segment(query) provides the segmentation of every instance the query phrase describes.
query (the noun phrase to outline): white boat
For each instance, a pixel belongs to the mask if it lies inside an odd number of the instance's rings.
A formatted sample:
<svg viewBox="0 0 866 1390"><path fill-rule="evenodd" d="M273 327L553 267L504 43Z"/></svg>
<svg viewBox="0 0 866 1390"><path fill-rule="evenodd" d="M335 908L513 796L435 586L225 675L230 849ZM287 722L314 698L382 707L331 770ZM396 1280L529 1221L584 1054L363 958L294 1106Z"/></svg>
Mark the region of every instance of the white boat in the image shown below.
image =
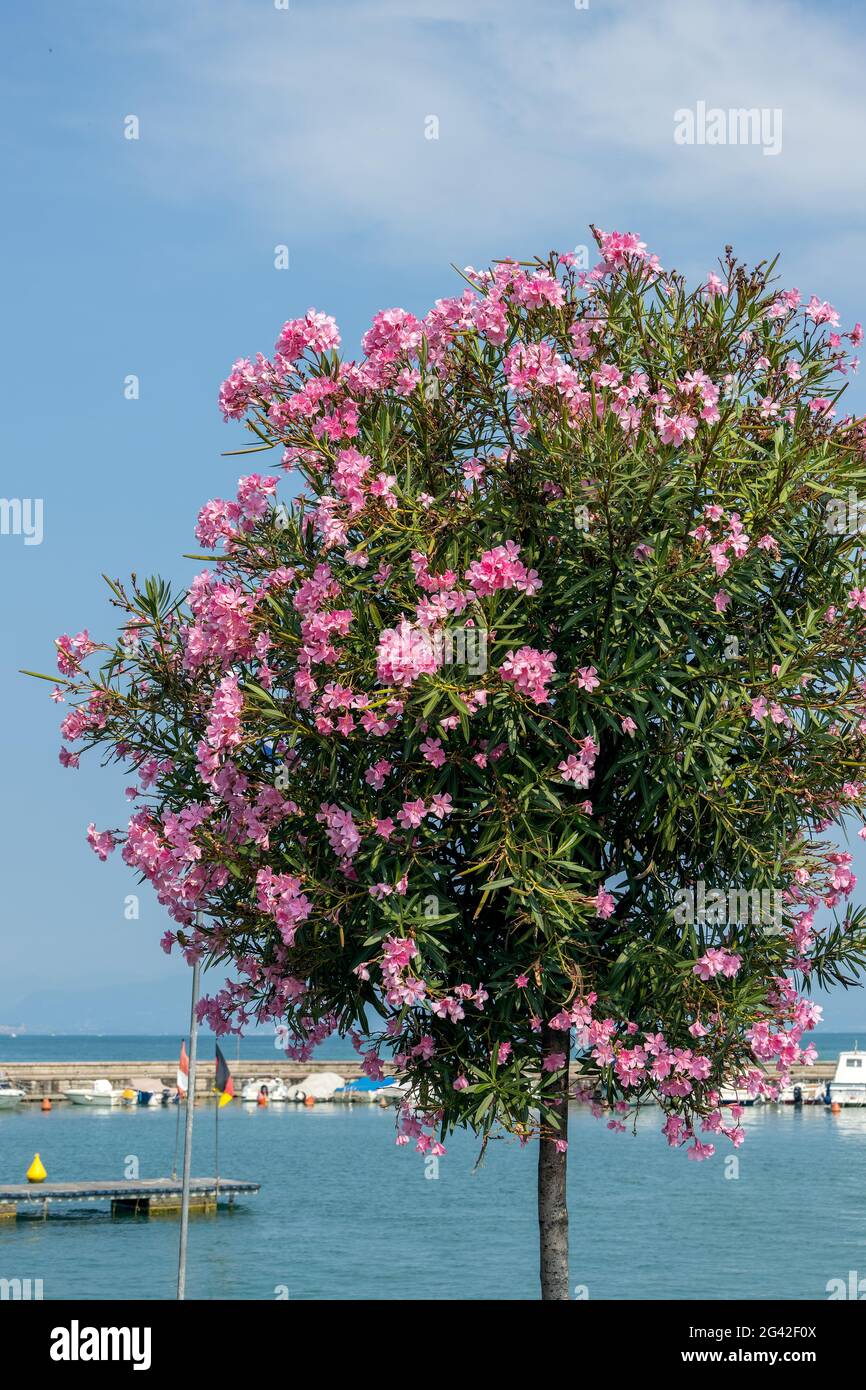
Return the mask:
<svg viewBox="0 0 866 1390"><path fill-rule="evenodd" d="M854 1050L840 1053L835 1073L830 1086L830 1103L846 1106L866 1106L866 1053L861 1053L856 1044Z"/></svg>
<svg viewBox="0 0 866 1390"><path fill-rule="evenodd" d="M727 1106L736 1105L744 1107L750 1107L760 1102L760 1098L752 1095L747 1088L738 1088L732 1085L723 1084L719 1092L721 1106Z"/></svg>
<svg viewBox="0 0 866 1390"><path fill-rule="evenodd" d="M287 1098L294 1101L303 1102L309 1097L315 1100L330 1100L336 1092L345 1086L345 1078L338 1074L325 1071L308 1075L299 1083L288 1088Z"/></svg>
<svg viewBox="0 0 866 1390"><path fill-rule="evenodd" d="M385 1100L399 1101L407 1100L411 1092L411 1083L407 1081L392 1080L385 1081L375 1093L376 1101Z"/></svg>
<svg viewBox="0 0 866 1390"><path fill-rule="evenodd" d="M66 1089L63 1094L73 1104L103 1107L121 1104L122 1090L114 1088L108 1079L96 1079L87 1085Z"/></svg>
<svg viewBox="0 0 866 1390"><path fill-rule="evenodd" d="M827 1103L827 1082L822 1081L813 1083L792 1083L780 1090L776 1103L789 1105L814 1105Z"/></svg>
<svg viewBox="0 0 866 1390"><path fill-rule="evenodd" d="M260 1095L264 1091L267 1096L268 1103L285 1103L289 1098L289 1089L281 1079L273 1078L261 1078L250 1081L241 1090L241 1100L248 1103L257 1103Z"/></svg>
<svg viewBox="0 0 866 1390"><path fill-rule="evenodd" d="M150 1077L134 1077L130 1079L129 1087L122 1092L122 1099L128 1103L141 1106L156 1107L165 1103L170 1091L158 1078Z"/></svg>
<svg viewBox="0 0 866 1390"><path fill-rule="evenodd" d="M0 1109L8 1109L12 1108L20 1102L25 1096L25 1092L20 1088L16 1087L5 1077L0 1077Z"/></svg>

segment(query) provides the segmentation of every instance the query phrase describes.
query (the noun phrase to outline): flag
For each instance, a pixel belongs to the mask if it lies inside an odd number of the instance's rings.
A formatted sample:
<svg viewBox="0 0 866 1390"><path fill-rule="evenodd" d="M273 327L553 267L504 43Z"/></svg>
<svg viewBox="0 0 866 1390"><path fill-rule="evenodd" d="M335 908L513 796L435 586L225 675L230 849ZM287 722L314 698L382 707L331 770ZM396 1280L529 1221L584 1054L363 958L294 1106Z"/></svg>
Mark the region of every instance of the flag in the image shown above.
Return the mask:
<svg viewBox="0 0 866 1390"><path fill-rule="evenodd" d="M185 1040L182 1040L181 1052L177 1070L177 1089L179 1098L184 1098L188 1090L189 1070L189 1062L185 1046Z"/></svg>
<svg viewBox="0 0 866 1390"><path fill-rule="evenodd" d="M234 1095L234 1089L232 1077L224 1057L218 1045L216 1045L216 1067L215 1090L221 1095L218 1104L220 1108L230 1102Z"/></svg>

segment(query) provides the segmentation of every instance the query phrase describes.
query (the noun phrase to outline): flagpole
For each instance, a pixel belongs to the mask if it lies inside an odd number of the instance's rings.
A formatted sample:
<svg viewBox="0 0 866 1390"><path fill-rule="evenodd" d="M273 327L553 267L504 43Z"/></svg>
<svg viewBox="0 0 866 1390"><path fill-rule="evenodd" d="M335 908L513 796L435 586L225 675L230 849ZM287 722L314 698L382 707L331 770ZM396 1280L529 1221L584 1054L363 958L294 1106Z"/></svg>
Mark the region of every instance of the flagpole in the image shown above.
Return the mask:
<svg viewBox="0 0 866 1390"><path fill-rule="evenodd" d="M215 1134L215 1164L216 1184L217 1200L219 1193L219 1115L221 1107L221 1097L218 1095L216 1105Z"/></svg>
<svg viewBox="0 0 866 1390"><path fill-rule="evenodd" d="M185 1293L189 1214L191 1160L192 1146L193 1111L195 1096L198 1022L196 1008L198 1000L200 973L199 960L197 956L193 965L190 1029L190 1042L188 1087L187 1091L183 1161L182 1195L177 1290L177 1300L185 1300Z"/></svg>
<svg viewBox="0 0 866 1390"><path fill-rule="evenodd" d="M177 1093L176 1129L175 1140L174 1158L172 1170L172 1179L176 1181L177 1175L177 1166L179 1147L180 1125L180 1116L181 1112L180 1093L178 1088Z"/></svg>
<svg viewBox="0 0 866 1390"><path fill-rule="evenodd" d="M176 1097L178 1112L175 1116L174 1137L174 1162L171 1166L171 1176L176 1182L178 1178L178 1153L181 1148L181 1066L178 1065L178 1080ZM189 1091L189 1058L186 1058L186 1085L185 1090ZM186 1038L181 1038L181 1062L183 1062L183 1052L186 1046Z"/></svg>

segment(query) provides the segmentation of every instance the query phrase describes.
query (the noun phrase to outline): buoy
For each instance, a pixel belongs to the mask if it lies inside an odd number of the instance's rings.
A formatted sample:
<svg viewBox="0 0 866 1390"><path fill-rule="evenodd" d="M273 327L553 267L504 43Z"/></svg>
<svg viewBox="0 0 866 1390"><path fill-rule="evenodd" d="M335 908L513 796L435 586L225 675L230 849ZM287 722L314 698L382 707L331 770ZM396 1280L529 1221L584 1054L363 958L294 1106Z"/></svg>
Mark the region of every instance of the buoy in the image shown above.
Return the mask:
<svg viewBox="0 0 866 1390"><path fill-rule="evenodd" d="M837 1102L833 1101L830 1108L832 1114L837 1114L841 1113L841 1105Z"/></svg>
<svg viewBox="0 0 866 1390"><path fill-rule="evenodd" d="M47 1172L41 1160L39 1153L36 1153L32 1162L26 1173L27 1180L32 1183L38 1183L44 1181L47 1176Z"/></svg>
<svg viewBox="0 0 866 1390"><path fill-rule="evenodd" d="M306 1095L304 1101L304 1105L308 1107L314 1106L315 1102L315 1098L311 1095Z"/></svg>
<svg viewBox="0 0 866 1390"><path fill-rule="evenodd" d="M268 1104L268 1097L266 1093L260 1092L257 1097L257 1105L260 1107L266 1107Z"/></svg>
<svg viewBox="0 0 866 1390"><path fill-rule="evenodd" d="M46 1096L42 1098L41 1107L42 1112L50 1112L52 1109L52 1105L50 1099Z"/></svg>

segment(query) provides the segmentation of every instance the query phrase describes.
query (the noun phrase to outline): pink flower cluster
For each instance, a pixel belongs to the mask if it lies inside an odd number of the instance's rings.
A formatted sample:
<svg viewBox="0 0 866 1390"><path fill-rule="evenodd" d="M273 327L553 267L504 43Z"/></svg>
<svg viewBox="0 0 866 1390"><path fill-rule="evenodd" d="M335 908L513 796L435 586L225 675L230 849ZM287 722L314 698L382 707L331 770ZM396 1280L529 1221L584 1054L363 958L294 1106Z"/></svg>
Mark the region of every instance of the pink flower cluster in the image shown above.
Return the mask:
<svg viewBox="0 0 866 1390"><path fill-rule="evenodd" d="M236 501L213 499L206 503L199 513L195 533L198 540L209 549L215 547L221 539L227 547L244 531L248 531L267 514L270 502L276 494L276 479L255 474L239 479Z"/></svg>
<svg viewBox="0 0 866 1390"><path fill-rule="evenodd" d="M382 630L379 635L377 650L377 676L381 684L408 688L422 675L434 675L441 665L442 655L428 629L412 624L403 617L395 628Z"/></svg>
<svg viewBox="0 0 866 1390"><path fill-rule="evenodd" d="M587 737L581 741L579 758L572 754L557 765L563 781L570 782L583 789L587 788L594 774L594 766L600 749L592 737Z"/></svg>
<svg viewBox="0 0 866 1390"><path fill-rule="evenodd" d="M530 596L538 593L541 587L537 571L527 569L519 559L520 547L511 540L504 544L484 552L479 560L471 564L465 575L466 581L477 597L488 596L500 590L516 589Z"/></svg>
<svg viewBox="0 0 866 1390"><path fill-rule="evenodd" d="M554 675L556 656L552 651L539 651L529 646L524 646L515 652L509 651L503 664L499 669L499 675L506 681L513 684L518 692L526 695L538 705L547 704L549 699L548 686Z"/></svg>
<svg viewBox="0 0 866 1390"><path fill-rule="evenodd" d="M739 955L720 948L710 948L699 958L693 968L693 973L703 981L707 981L720 974L727 978L731 978L737 974L742 964L742 960Z"/></svg>
<svg viewBox="0 0 866 1390"><path fill-rule="evenodd" d="M290 874L276 874L269 868L259 869L256 880L258 908L265 914L273 918L287 947L293 947L298 926L308 917L312 909L312 905L308 897L302 892L300 879Z"/></svg>
<svg viewBox="0 0 866 1390"><path fill-rule="evenodd" d="M323 803L315 819L325 825L327 838L331 847L344 868L348 868L361 846L361 836L351 812L343 809L334 804Z"/></svg>
<svg viewBox="0 0 866 1390"><path fill-rule="evenodd" d="M110 831L97 832L95 825L92 821L87 827L87 842L103 863L115 847L115 840Z"/></svg>
<svg viewBox="0 0 866 1390"><path fill-rule="evenodd" d="M82 661L96 649L96 645L92 642L86 629L74 637L64 634L55 639L58 669L64 676L73 676L78 672Z"/></svg>

